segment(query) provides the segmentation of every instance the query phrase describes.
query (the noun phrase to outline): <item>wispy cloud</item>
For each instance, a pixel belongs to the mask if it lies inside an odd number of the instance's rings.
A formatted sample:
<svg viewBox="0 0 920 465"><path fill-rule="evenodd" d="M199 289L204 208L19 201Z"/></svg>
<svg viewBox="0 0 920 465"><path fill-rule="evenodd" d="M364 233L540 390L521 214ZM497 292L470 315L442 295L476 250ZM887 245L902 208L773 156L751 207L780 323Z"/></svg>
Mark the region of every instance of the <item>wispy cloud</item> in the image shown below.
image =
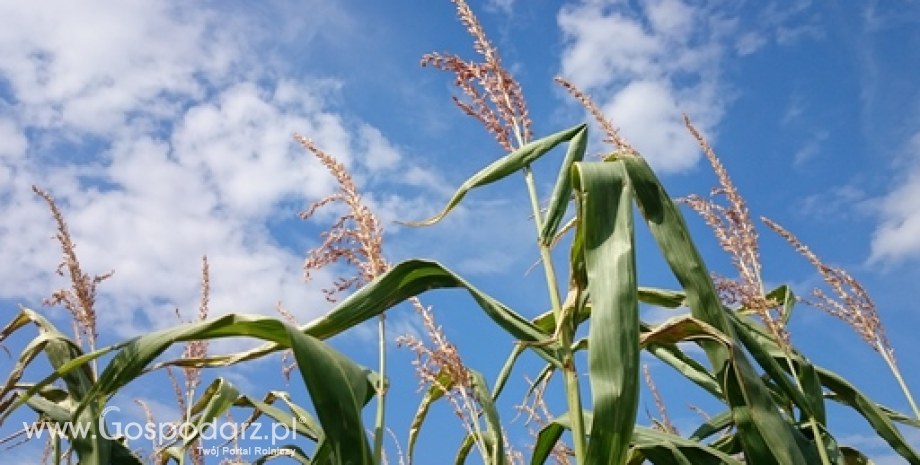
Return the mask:
<svg viewBox="0 0 920 465"><path fill-rule="evenodd" d="M735 45L736 52L741 56L749 55L756 52L769 43L767 39L761 32L754 31L750 31L741 35Z"/></svg>
<svg viewBox="0 0 920 465"><path fill-rule="evenodd" d="M506 14L510 14L513 10L514 2L516 0L487 0L487 7L500 11Z"/></svg>
<svg viewBox="0 0 920 465"><path fill-rule="evenodd" d="M799 218L817 221L848 221L858 218L858 214L867 213L866 199L867 194L859 184L854 182L831 188L824 192L803 197L796 201L795 206L796 213Z"/></svg>

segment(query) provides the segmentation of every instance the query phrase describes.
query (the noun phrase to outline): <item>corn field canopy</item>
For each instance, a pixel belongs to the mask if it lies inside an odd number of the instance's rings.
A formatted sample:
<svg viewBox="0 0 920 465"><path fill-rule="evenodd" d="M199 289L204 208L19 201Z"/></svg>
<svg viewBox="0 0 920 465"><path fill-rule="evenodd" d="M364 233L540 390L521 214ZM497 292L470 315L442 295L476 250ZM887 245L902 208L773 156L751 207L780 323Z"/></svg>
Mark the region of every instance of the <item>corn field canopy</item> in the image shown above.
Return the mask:
<svg viewBox="0 0 920 465"><path fill-rule="evenodd" d="M161 464L710 464L920 464L918 311L912 290L920 280L920 60L919 5L727 2L639 0L359 2L204 2L51 2L0 4L0 306L0 463Z"/></svg>

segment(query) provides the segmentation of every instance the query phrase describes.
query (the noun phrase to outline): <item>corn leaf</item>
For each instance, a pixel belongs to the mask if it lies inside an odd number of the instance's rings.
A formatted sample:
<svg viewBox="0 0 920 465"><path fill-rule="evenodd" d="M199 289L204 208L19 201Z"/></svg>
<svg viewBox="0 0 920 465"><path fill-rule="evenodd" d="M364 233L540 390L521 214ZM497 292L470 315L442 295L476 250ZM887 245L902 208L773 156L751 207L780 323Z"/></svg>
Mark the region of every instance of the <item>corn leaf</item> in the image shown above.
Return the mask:
<svg viewBox="0 0 920 465"><path fill-rule="evenodd" d="M263 400L258 400L245 395L240 396L234 401L233 406L253 408L254 413L244 421L244 425L254 423L263 413L281 424L294 426L298 434L318 442L324 435L319 425L310 413L292 402L288 393L280 391L269 391ZM293 414L288 413L273 405L275 401L280 399L289 406Z"/></svg>
<svg viewBox="0 0 920 465"><path fill-rule="evenodd" d="M223 415L227 412L239 396L239 392L233 384L219 377L212 381L192 408L192 414L202 412L194 420L194 435L183 437L184 443L181 448L183 455L189 448L193 446L200 435L204 434L206 429L214 426L214 420Z"/></svg>
<svg viewBox="0 0 920 465"><path fill-rule="evenodd" d="M524 168L547 153L561 143L572 139L580 134L583 141L586 125L582 124L529 143L492 163L470 178L461 185L452 197L442 212L427 220L416 222L404 223L410 226L427 226L436 223L445 217L465 196L470 190L496 182ZM578 156L570 150L570 157Z"/></svg>
<svg viewBox="0 0 920 465"><path fill-rule="evenodd" d="M631 189L623 165L619 163L576 163L573 167L573 185L579 197L579 222L577 235L582 239L589 292L592 300L591 321L588 334L588 359L593 408L597 419L590 428L586 464L620 464L625 462L636 417L639 397L639 328L635 246Z"/></svg>
<svg viewBox="0 0 920 465"><path fill-rule="evenodd" d="M337 463L360 465L373 463L370 446L363 423L361 411L374 392L374 386L369 380L369 370L359 366L343 355L318 339L302 333L293 327L284 325L299 368L299 372L309 392L331 452Z"/></svg>
<svg viewBox="0 0 920 465"><path fill-rule="evenodd" d="M639 426L635 426L630 439L630 445L633 452L639 452L642 457L654 457L653 464L676 464L680 463L701 464L719 464L742 465L742 462L719 450L696 441L652 429ZM556 418L543 427L538 433L530 464L536 465L545 463L564 431L570 429L570 415L566 413ZM584 411L583 415L586 425L592 425L595 414L590 411Z"/></svg>
<svg viewBox="0 0 920 465"><path fill-rule="evenodd" d="M466 290L487 316L508 332L515 340L536 343L526 345L548 362L561 367L558 352L559 344L551 339L551 333L544 331L497 300L484 293L462 278L437 262L418 259L412 259L400 263L341 302L327 314L301 327L302 331L320 339L327 339L379 315L401 302L432 289L460 288ZM275 341L250 350L234 354L191 361L187 360L178 360L155 366L196 364L212 366L222 366L259 358L284 348Z"/></svg>
<svg viewBox="0 0 920 465"><path fill-rule="evenodd" d="M893 416L880 406L842 377L831 371L814 365L813 369L819 380L821 385L832 391L831 399L848 406L864 417L881 438L885 440L892 448L897 453L912 463L920 463L920 455L913 449L894 424L892 420ZM763 328L748 317L739 315L737 321L749 329L749 334L758 338L758 342L764 347L778 360L784 360L786 355L767 332ZM794 353L792 360L799 371L808 361Z"/></svg>
<svg viewBox="0 0 920 465"><path fill-rule="evenodd" d="M472 390L477 402L481 408L485 421L486 428L484 432L485 437L481 439L486 444L486 450L489 454L489 463L496 465L507 465L507 459L504 452L504 443L502 433L502 428L498 411L493 401L487 382L482 374L473 370L469 370L469 374L472 386Z"/></svg>
<svg viewBox="0 0 920 465"><path fill-rule="evenodd" d="M413 463L414 453L415 446L423 424L426 419L431 406L436 401L444 396L446 392L453 388L456 383L449 372L442 370L437 376L434 383L431 383L422 399L410 425L407 449L407 456L409 464Z"/></svg>
<svg viewBox="0 0 920 465"><path fill-rule="evenodd" d="M108 463L111 457L113 440L109 439L98 419L101 411L101 402L87 397L94 383L94 377L90 367L83 365L79 369L61 373L71 399L75 402L82 402L83 408L78 408L71 412L70 422L80 425L88 425L87 433L70 438L70 445L83 463ZM44 352L53 369L58 372L75 360L83 356L82 349L40 314L22 307L20 313L0 333L0 342L20 328L29 323L33 323L39 330L39 335L24 350L0 394L2 399L21 377L24 369L39 353ZM0 413L0 423L34 394L27 392L12 403L5 404L5 410ZM31 387L36 391L46 388L44 384Z"/></svg>
<svg viewBox="0 0 920 465"><path fill-rule="evenodd" d="M558 177L548 205L546 215L543 220L543 227L540 233L540 239L543 245L549 246L554 240L559 229L559 225L565 215L572 191L571 168L574 163L582 161L585 155L587 143L587 126L582 125L580 130L575 133L570 142L566 155L560 168Z"/></svg>
<svg viewBox="0 0 920 465"><path fill-rule="evenodd" d="M702 341L701 345L706 352L733 412L741 441L748 456L760 458L765 463L789 464L794 463L814 463L817 459L814 449L800 447L801 434L789 425L779 413L766 388L741 348L734 344L727 347L719 343ZM690 238L689 232L682 215L644 159L633 155L616 158L624 162L631 183L634 187L639 208L668 264L687 296L687 303L693 316L713 326L731 339L735 337L701 256Z"/></svg>

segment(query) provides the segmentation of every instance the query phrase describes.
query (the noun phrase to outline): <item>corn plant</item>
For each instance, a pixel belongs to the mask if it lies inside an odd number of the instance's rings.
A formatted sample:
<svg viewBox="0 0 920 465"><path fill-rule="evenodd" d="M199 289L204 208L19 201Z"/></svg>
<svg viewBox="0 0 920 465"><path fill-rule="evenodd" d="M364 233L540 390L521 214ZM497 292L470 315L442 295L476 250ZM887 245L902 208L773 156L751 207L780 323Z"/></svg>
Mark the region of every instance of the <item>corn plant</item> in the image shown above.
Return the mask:
<svg viewBox="0 0 920 465"><path fill-rule="evenodd" d="M787 285L766 290L761 280L756 231L743 201L705 139L687 122L717 173L728 206L700 197L673 199L649 165L582 92L566 80L558 81L593 113L613 149L602 160L586 160L589 126L581 124L535 139L523 94L465 1L455 0L460 18L473 37L481 64L447 54L428 54L422 64L454 73L465 98L454 101L494 135L504 154L463 182L438 215L409 225L435 227L472 192L520 175L530 196L535 234L549 297L548 312L529 319L437 261L415 258L391 265L382 258L381 227L342 165L305 138L297 137L334 175L342 190L308 209L305 219L328 202L343 201L350 211L330 229L324 244L308 256L306 272L342 260L359 268L355 277L336 282L327 294L336 304L330 313L300 325L281 307L282 317L247 314L207 315L207 264L203 268L203 297L198 320L103 347L95 347L94 288L104 277L90 278L81 271L62 216L50 196L42 192L56 219L73 288L54 295L83 325L69 338L38 312L24 307L0 333L0 342L32 324L39 334L25 347L0 392L0 426L21 406L32 408L43 423L89 423L95 429L110 398L154 371L179 367L186 374L186 393L175 381L185 420L201 426L238 408L296 428L302 440L288 445L296 462L308 464L380 464L385 462L387 371L384 337L385 312L404 301L413 303L435 347L410 336L399 340L419 354L418 373L426 388L408 434L404 461L411 463L431 406L447 400L460 412L467 435L451 459L463 464L475 449L484 463L500 465L522 461L522 455L510 453L498 401L521 357L532 353L546 364L533 384L539 391L559 373L567 410L547 417L536 435L528 463L631 464L870 464L866 454L838 440L826 421L829 400L861 415L881 439L909 463L920 463L920 457L897 427L920 427L920 420L877 404L844 378L812 362L792 345L786 327L798 300ZM469 368L446 340L420 296L445 289L461 290L516 345L491 383L482 372ZM642 351L656 358L718 401L725 410L703 420L691 434L681 437L664 416L661 429L638 426ZM847 320L885 357L913 406L871 300L847 273L825 265L785 229L767 221L820 269L840 299L817 293L825 308ZM297 362L288 371L306 387L311 406L294 401L288 391L270 390L259 396L248 395L219 375L195 398L201 370L217 370L265 357L285 351ZM74 455L83 464L144 463L124 440L96 436L55 437L51 457L57 463ZM704 216L740 273L736 280L712 275L694 242L680 207L683 202ZM376 371L362 365L331 347L325 340L376 319L381 345ZM638 228L647 228L680 287L676 290L647 287L638 282L640 263L635 238ZM199 436L156 446L155 463L202 463L193 451ZM558 174L543 209L532 165L562 151ZM206 341L239 336L263 342L259 347L219 356L207 354ZM23 372L41 354L47 355L52 370L42 379L23 383ZM687 311L656 325L643 320L642 305ZM368 429L364 413L374 400L374 424ZM551 252L564 244L569 247L563 264ZM183 344L186 350L177 358L166 357L168 349ZM696 360L687 344L701 348L706 361ZM87 348L78 337L90 336ZM263 455L255 464L276 458Z"/></svg>

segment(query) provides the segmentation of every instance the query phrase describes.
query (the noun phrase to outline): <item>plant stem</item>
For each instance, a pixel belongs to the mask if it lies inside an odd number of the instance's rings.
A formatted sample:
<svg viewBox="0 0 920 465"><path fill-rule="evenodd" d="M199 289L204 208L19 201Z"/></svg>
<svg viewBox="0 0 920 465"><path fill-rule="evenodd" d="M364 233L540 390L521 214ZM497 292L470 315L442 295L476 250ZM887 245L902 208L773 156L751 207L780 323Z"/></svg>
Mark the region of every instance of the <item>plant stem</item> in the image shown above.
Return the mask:
<svg viewBox="0 0 920 465"><path fill-rule="evenodd" d="M915 416L920 420L920 410L915 402L911 393L893 359L889 355L884 345L877 338L875 342L875 347L884 359L898 382L908 401L912 409Z"/></svg>
<svg viewBox="0 0 920 465"><path fill-rule="evenodd" d="M385 315L381 313L378 318L379 371L379 379L377 387L377 408L375 420L373 457L375 465L380 465L382 462L382 448L384 435L385 423L386 385L386 360Z"/></svg>
<svg viewBox="0 0 920 465"><path fill-rule="evenodd" d="M573 335L571 327L563 321L562 303L549 246L544 245L541 240L540 245L540 251L553 313L555 318L558 331L563 359L565 387L567 396L569 414L572 420L571 426L576 462L580 464L584 462L586 455L586 435L582 410L582 405L579 380L574 361L574 355L571 348ZM533 174L530 167L526 166L523 170L530 197L538 238L542 230L542 218Z"/></svg>
<svg viewBox="0 0 920 465"><path fill-rule="evenodd" d="M56 435L52 435L52 460L54 465L61 465L61 440L60 436Z"/></svg>

